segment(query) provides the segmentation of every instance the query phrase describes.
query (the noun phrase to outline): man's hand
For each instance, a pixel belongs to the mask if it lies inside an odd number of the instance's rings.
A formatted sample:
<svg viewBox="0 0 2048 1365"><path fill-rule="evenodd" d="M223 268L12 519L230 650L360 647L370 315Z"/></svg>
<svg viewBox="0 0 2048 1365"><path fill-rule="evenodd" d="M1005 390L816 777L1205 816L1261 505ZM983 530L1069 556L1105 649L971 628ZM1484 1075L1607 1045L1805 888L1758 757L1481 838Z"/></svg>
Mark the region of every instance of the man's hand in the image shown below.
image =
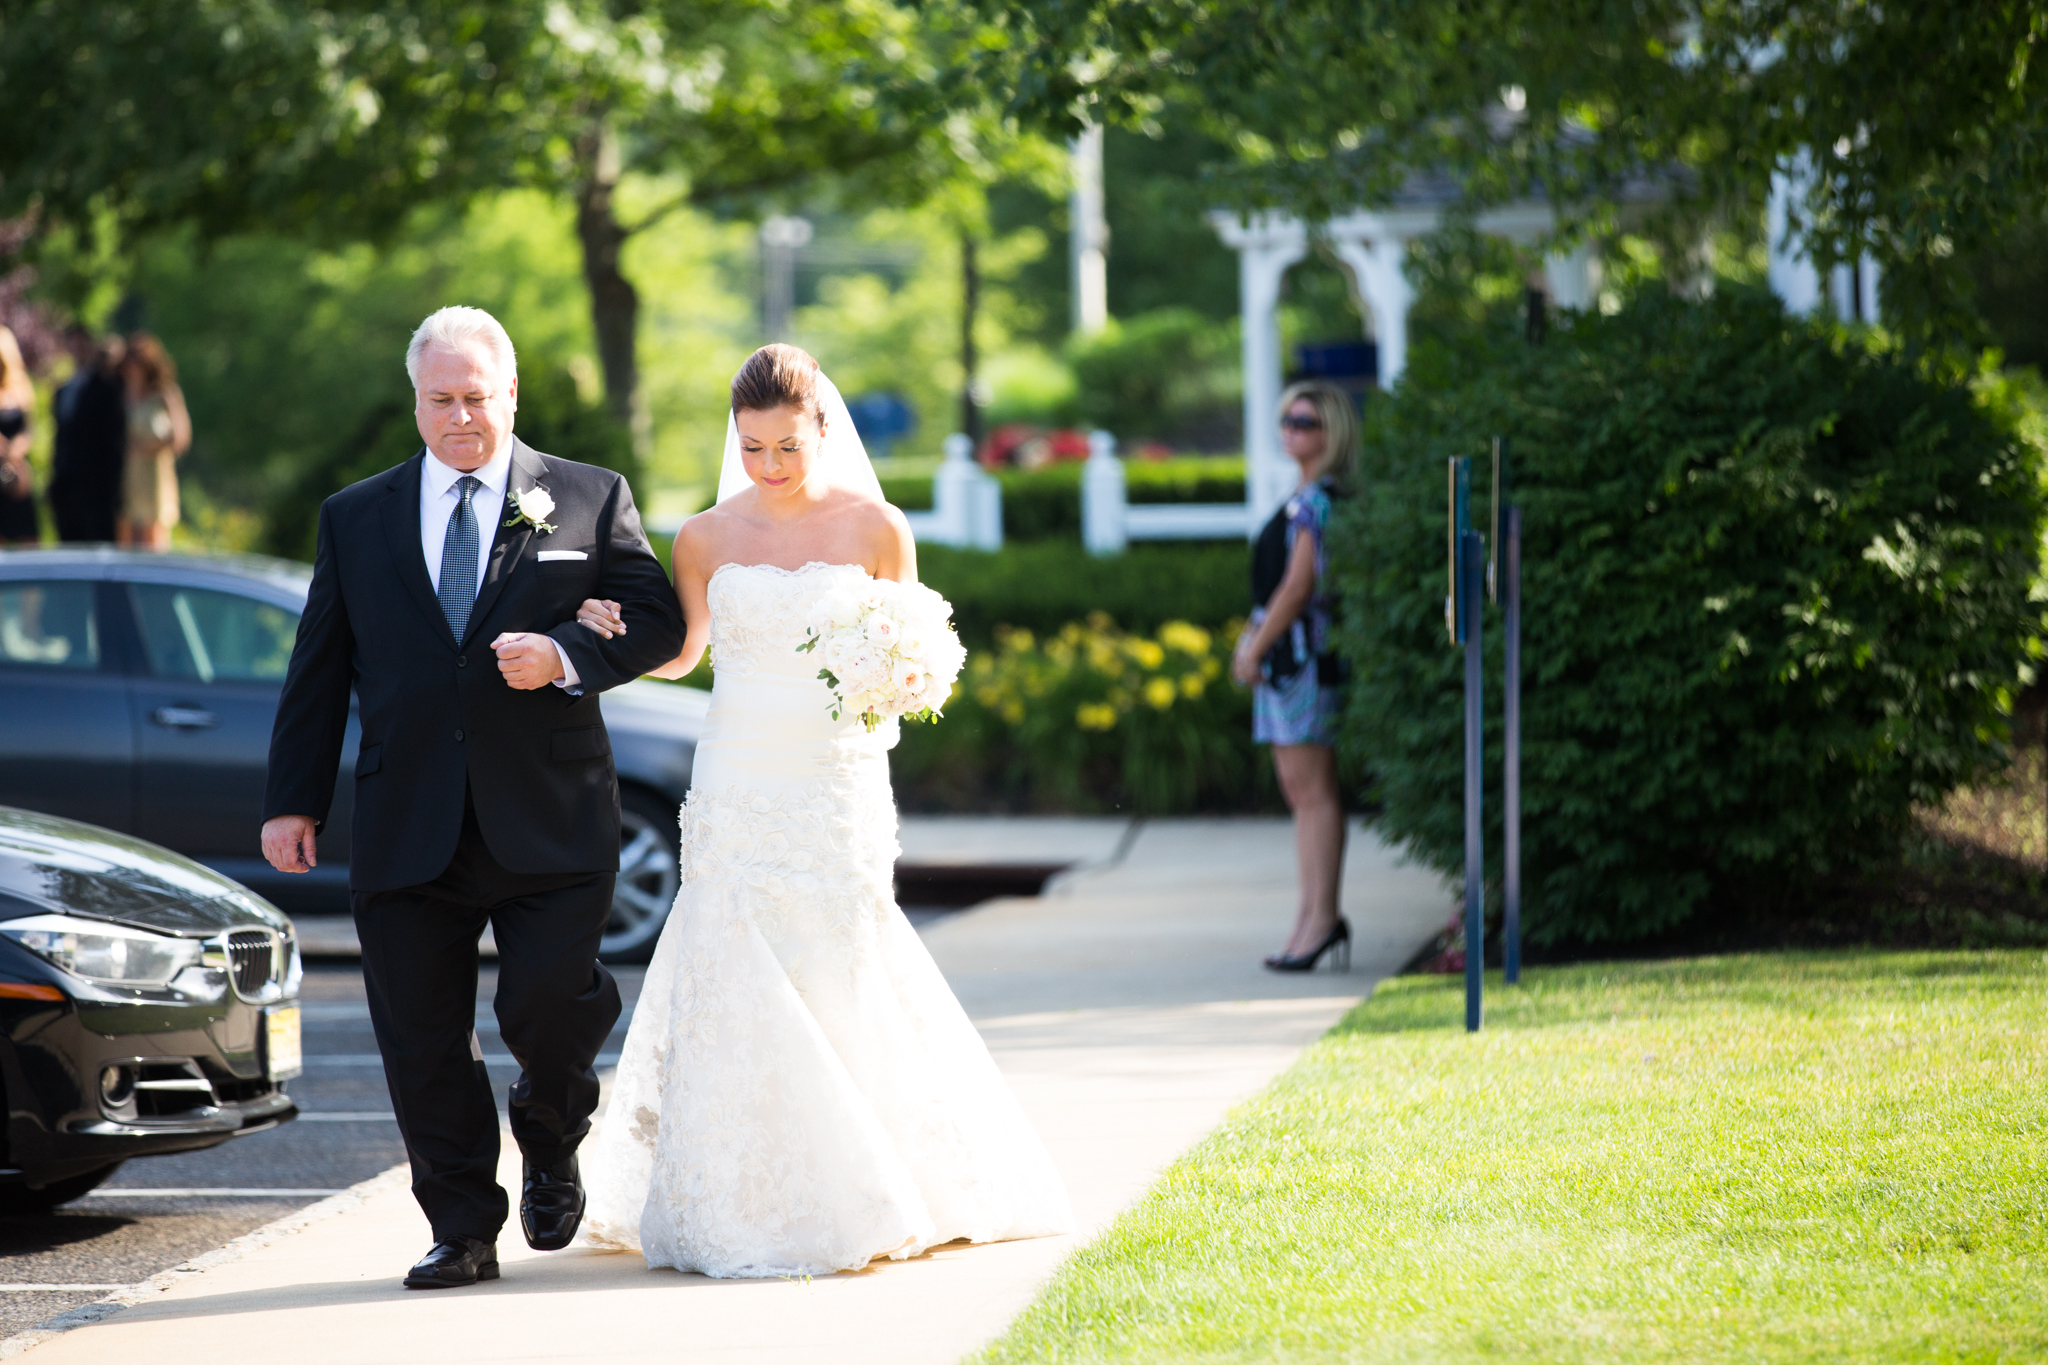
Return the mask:
<svg viewBox="0 0 2048 1365"><path fill-rule="evenodd" d="M266 821L262 826L261 843L265 857L276 870L286 873L306 873L317 865L315 839L316 821L310 817L299 815L282 815Z"/></svg>
<svg viewBox="0 0 2048 1365"><path fill-rule="evenodd" d="M545 687L564 676L561 656L555 643L547 635L524 632L507 632L497 637L490 647L496 652L500 670L509 686L519 690L533 690Z"/></svg>

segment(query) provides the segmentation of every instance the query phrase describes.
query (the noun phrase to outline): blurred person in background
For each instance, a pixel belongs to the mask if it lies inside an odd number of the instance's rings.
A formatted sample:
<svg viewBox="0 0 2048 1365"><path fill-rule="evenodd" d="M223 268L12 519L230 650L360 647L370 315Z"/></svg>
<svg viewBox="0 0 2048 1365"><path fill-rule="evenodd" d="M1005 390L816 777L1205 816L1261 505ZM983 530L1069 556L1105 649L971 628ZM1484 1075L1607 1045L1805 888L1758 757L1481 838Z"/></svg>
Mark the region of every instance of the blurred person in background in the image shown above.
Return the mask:
<svg viewBox="0 0 2048 1365"><path fill-rule="evenodd" d="M120 369L126 405L126 461L122 484L120 544L168 550L180 511L175 461L191 446L191 425L173 362L159 340L148 332L136 332L128 338Z"/></svg>
<svg viewBox="0 0 2048 1365"><path fill-rule="evenodd" d="M117 338L100 343L86 327L74 324L65 330L64 343L74 362L74 373L56 394L53 404L56 430L48 495L59 542L114 542L127 444L125 401L118 369L122 348Z"/></svg>
<svg viewBox="0 0 2048 1365"><path fill-rule="evenodd" d="M33 470L28 458L32 441L30 429L35 394L15 333L0 325L0 546L34 545L40 536Z"/></svg>
<svg viewBox="0 0 2048 1365"><path fill-rule="evenodd" d="M1352 396L1332 384L1312 380L1288 387L1278 410L1284 451L1301 468L1298 488L1262 529L1251 564L1254 608L1234 653L1231 672L1238 681L1254 687L1254 740L1272 746L1276 775L1295 820L1301 896L1296 922L1284 951L1265 958L1267 968L1287 972L1312 971L1326 954L1338 970L1349 970L1350 931L1338 908L1346 828L1339 792L1334 744L1342 702L1343 665L1331 646L1336 601L1326 582L1325 533L1335 500L1346 492L1356 464L1360 427Z"/></svg>

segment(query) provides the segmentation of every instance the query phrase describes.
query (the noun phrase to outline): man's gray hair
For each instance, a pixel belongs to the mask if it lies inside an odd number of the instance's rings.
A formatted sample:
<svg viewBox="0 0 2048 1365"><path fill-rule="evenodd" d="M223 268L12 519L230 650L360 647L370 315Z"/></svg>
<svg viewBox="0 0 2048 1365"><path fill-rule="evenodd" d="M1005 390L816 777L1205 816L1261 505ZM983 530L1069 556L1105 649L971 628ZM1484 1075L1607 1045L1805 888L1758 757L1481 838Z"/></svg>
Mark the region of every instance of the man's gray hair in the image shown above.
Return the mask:
<svg viewBox="0 0 2048 1365"><path fill-rule="evenodd" d="M459 352L466 351L479 344L497 355L515 378L517 373L516 353L509 335L497 319L482 309L465 306L446 306L429 315L413 333L406 354L406 367L414 388L418 388L421 357L430 346Z"/></svg>

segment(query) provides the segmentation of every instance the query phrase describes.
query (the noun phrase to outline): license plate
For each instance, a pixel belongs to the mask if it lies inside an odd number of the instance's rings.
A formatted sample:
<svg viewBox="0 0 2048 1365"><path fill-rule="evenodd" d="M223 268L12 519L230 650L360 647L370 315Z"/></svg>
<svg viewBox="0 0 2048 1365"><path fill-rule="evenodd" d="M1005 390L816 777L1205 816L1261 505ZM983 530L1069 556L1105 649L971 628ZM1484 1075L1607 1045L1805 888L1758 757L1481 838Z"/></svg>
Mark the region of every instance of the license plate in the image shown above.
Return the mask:
<svg viewBox="0 0 2048 1365"><path fill-rule="evenodd" d="M268 1077L273 1080L282 1080L298 1075L302 1071L301 1022L300 1010L295 1005L266 1008L265 1015L267 1042L266 1054Z"/></svg>

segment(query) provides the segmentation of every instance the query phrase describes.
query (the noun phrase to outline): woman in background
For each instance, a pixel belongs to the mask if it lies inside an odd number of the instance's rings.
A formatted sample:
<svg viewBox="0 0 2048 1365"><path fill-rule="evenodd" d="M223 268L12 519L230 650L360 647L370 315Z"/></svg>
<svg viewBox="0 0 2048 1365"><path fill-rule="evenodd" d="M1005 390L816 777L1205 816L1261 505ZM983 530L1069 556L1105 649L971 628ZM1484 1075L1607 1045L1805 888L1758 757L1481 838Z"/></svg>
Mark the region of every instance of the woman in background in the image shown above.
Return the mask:
<svg viewBox="0 0 2048 1365"><path fill-rule="evenodd" d="M1327 953L1339 970L1349 970L1349 925L1339 914L1339 890L1347 827L1338 788L1334 743L1341 702L1342 668L1330 642L1335 599L1326 584L1325 534L1334 499L1346 489L1354 467L1360 429L1352 396L1331 384L1311 380L1288 387L1279 406L1283 448L1301 469L1299 487L1262 530L1253 555L1253 611L1233 657L1233 676L1254 688L1254 740L1272 745L1276 775L1295 820L1302 897L1293 931L1284 950L1264 960L1275 971L1312 971Z"/></svg>
<svg viewBox="0 0 2048 1365"><path fill-rule="evenodd" d="M32 443L30 428L35 394L16 338L10 329L0 325L0 546L34 545L39 539L40 531L33 470L27 457Z"/></svg>
<svg viewBox="0 0 2048 1365"><path fill-rule="evenodd" d="M156 336L139 331L129 338L121 369L126 396L128 443L123 482L119 544L167 550L180 515L175 461L191 446L190 421L172 360Z"/></svg>

